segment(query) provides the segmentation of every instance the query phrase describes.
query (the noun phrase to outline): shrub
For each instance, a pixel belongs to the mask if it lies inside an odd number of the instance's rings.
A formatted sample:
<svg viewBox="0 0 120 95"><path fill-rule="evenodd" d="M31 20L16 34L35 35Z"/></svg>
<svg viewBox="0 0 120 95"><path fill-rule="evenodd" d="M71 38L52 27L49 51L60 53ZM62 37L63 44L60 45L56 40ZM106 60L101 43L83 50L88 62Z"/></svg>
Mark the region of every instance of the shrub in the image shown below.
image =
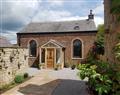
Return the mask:
<svg viewBox="0 0 120 95"><path fill-rule="evenodd" d="M113 51L114 49L115 56L120 62L120 43L119 43L114 47Z"/></svg>
<svg viewBox="0 0 120 95"><path fill-rule="evenodd" d="M24 78L28 78L29 76L29 74L28 73L24 73Z"/></svg>
<svg viewBox="0 0 120 95"><path fill-rule="evenodd" d="M17 83L22 83L24 79L24 76L22 75L16 75L14 81Z"/></svg>
<svg viewBox="0 0 120 95"><path fill-rule="evenodd" d="M101 74L106 74L107 71L110 70L110 66L108 62L104 62L104 61L99 60L96 62L97 68L97 72Z"/></svg>
<svg viewBox="0 0 120 95"><path fill-rule="evenodd" d="M90 86L93 88L94 88L94 90L99 94L97 95L102 95L106 93L107 95L111 89L111 86L112 82L108 75L102 75L96 71L97 67L96 65L92 65L92 66L88 64L83 64L79 66L80 72L79 73L80 77L82 80L86 78L87 77L89 81Z"/></svg>

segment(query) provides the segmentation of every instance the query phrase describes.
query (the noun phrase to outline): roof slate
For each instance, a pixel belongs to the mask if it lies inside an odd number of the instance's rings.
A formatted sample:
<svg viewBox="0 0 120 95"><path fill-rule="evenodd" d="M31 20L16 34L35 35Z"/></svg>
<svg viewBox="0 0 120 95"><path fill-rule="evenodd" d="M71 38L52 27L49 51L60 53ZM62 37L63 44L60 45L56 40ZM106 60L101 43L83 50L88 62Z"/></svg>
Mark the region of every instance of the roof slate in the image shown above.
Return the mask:
<svg viewBox="0 0 120 95"><path fill-rule="evenodd" d="M78 31L76 32L81 31L97 31L97 29L95 25L94 20L76 20L74 21L61 21L57 22L59 21L53 22L39 22L39 23L37 22L33 22L27 25L22 31L18 32L19 33L44 33L51 32L49 33L54 32L73 32L74 30L74 32Z"/></svg>

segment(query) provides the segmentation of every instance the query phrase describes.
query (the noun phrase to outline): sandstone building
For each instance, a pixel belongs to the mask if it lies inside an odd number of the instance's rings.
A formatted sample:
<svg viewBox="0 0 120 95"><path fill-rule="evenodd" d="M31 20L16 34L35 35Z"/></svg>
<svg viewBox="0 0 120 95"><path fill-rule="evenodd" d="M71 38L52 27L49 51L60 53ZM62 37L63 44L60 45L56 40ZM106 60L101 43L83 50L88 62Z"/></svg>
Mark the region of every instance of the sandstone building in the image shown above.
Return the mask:
<svg viewBox="0 0 120 95"><path fill-rule="evenodd" d="M29 24L21 31L17 33L17 41L19 46L21 47L25 47L29 49L29 58L28 60L29 66L40 64L44 66L44 68L53 68L57 66L58 65L60 65L61 69L67 63L72 63L76 64L82 62L80 61L87 57L86 56L89 50L93 44L95 40L97 31L97 29L94 22L94 16L92 13L92 10L88 16L88 19L83 20L69 21L51 22L46 22L40 23L34 22Z"/></svg>

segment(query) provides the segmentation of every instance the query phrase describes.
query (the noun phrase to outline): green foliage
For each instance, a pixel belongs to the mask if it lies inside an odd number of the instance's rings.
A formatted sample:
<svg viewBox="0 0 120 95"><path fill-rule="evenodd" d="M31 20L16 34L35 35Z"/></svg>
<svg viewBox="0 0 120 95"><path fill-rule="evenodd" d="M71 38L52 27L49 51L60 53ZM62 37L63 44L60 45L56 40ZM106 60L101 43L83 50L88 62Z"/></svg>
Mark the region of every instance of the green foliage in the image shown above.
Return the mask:
<svg viewBox="0 0 120 95"><path fill-rule="evenodd" d="M97 64L97 73L98 71L101 75L102 74L106 73L109 69L109 63L107 62L103 62L105 61L98 60L96 66Z"/></svg>
<svg viewBox="0 0 120 95"><path fill-rule="evenodd" d="M94 44L96 45L97 51L96 49L97 54L103 55L104 53L104 34L105 36L104 24L100 25L98 27L97 39Z"/></svg>
<svg viewBox="0 0 120 95"><path fill-rule="evenodd" d="M0 86L0 92L2 93L16 86L15 82L13 80L11 83Z"/></svg>
<svg viewBox="0 0 120 95"><path fill-rule="evenodd" d="M112 3L111 12L115 14L120 14L120 1L118 0L112 0Z"/></svg>
<svg viewBox="0 0 120 95"><path fill-rule="evenodd" d="M120 43L118 43L115 47L114 49L115 55L118 60L120 60Z"/></svg>
<svg viewBox="0 0 120 95"><path fill-rule="evenodd" d="M104 48L104 26L99 26L98 29L99 30L97 35L97 39L95 43L94 44L94 45L88 54L88 55L85 61L84 60L84 64L79 65L77 68L80 70L78 74L82 80L86 78L88 78L88 82L91 88L97 92L97 95L120 95L120 65L119 63L115 64L110 63L102 61L103 60L97 59L96 55L100 55L102 54L103 56ZM115 46L114 51L114 52L116 56L116 58L120 60L120 43L119 43ZM119 38L120 40L120 35Z"/></svg>
<svg viewBox="0 0 120 95"><path fill-rule="evenodd" d="M120 0L112 0L111 13L116 14L114 15L119 15L117 19L119 22L120 20Z"/></svg>
<svg viewBox="0 0 120 95"><path fill-rule="evenodd" d="M17 83L22 83L24 79L24 76L22 75L16 75L14 81Z"/></svg>
<svg viewBox="0 0 120 95"><path fill-rule="evenodd" d="M96 66L95 65L91 66L87 64L80 64L78 68L79 68L80 72L79 73L80 77L82 80L86 78L87 77L88 78L96 74L96 70L95 72Z"/></svg>
<svg viewBox="0 0 120 95"><path fill-rule="evenodd" d="M98 95L102 95L106 93L107 95L112 88L111 87L111 85L112 81L110 79L108 75L100 75L96 82L95 89L98 93Z"/></svg>
<svg viewBox="0 0 120 95"><path fill-rule="evenodd" d="M110 95L120 95L118 94L120 91L120 64L112 64L112 65L107 62L106 62L99 60L92 60L92 59L91 57L89 61L86 61L90 63L84 64L80 64L78 67L79 71L80 70L78 74L82 80L86 78L88 78L88 82L90 86L93 89L99 94L97 95L109 95L109 93L111 93Z"/></svg>
<svg viewBox="0 0 120 95"><path fill-rule="evenodd" d="M103 43L104 43L104 35L105 33L104 24L100 24L98 27L97 40Z"/></svg>
<svg viewBox="0 0 120 95"><path fill-rule="evenodd" d="M96 90L98 93L98 95L103 95L104 93L108 94L108 93L111 89L111 87L107 85L100 84L96 84Z"/></svg>
<svg viewBox="0 0 120 95"><path fill-rule="evenodd" d="M94 42L92 47L91 50L91 55L96 59L98 59L98 55L104 55L104 36L105 32L104 29L104 25L99 25L98 28L97 38L95 42Z"/></svg>

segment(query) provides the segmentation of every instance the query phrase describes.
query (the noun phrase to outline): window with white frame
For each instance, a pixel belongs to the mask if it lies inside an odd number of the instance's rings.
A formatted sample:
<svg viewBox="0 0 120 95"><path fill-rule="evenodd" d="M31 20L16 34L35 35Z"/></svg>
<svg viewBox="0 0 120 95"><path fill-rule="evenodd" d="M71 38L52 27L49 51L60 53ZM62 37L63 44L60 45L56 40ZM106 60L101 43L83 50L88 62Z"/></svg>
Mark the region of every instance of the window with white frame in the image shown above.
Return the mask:
<svg viewBox="0 0 120 95"><path fill-rule="evenodd" d="M82 58L82 44L81 40L77 39L76 38L73 42L73 58Z"/></svg>

